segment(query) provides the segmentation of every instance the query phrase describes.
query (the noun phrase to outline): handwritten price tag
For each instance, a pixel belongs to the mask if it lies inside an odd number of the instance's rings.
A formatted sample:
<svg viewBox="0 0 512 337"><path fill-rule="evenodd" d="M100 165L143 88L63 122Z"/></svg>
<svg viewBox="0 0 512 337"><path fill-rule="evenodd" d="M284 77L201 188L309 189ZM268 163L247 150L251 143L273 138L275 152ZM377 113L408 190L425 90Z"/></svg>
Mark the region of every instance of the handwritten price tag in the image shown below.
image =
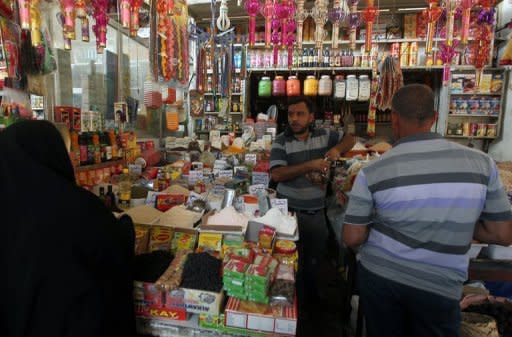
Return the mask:
<svg viewBox="0 0 512 337"><path fill-rule="evenodd" d="M257 155L254 153L249 153L245 155L245 163L248 165L256 165L257 161Z"/></svg>
<svg viewBox="0 0 512 337"><path fill-rule="evenodd" d="M267 190L266 189L266 186L262 184L256 184L258 185L253 185L249 186L249 193L252 195L258 195L258 192Z"/></svg>
<svg viewBox="0 0 512 337"><path fill-rule="evenodd" d="M199 181L203 180L203 171L202 171L196 170L198 171L189 171L188 181L189 185L193 186L194 185Z"/></svg>
<svg viewBox="0 0 512 337"><path fill-rule="evenodd" d="M268 187L269 181L270 180L269 177L268 173L264 172L253 172L252 175L252 184L254 185L261 184L265 186L266 187Z"/></svg>
<svg viewBox="0 0 512 337"><path fill-rule="evenodd" d="M270 199L272 208L276 207L277 208L285 215L288 215L288 200L286 199Z"/></svg>

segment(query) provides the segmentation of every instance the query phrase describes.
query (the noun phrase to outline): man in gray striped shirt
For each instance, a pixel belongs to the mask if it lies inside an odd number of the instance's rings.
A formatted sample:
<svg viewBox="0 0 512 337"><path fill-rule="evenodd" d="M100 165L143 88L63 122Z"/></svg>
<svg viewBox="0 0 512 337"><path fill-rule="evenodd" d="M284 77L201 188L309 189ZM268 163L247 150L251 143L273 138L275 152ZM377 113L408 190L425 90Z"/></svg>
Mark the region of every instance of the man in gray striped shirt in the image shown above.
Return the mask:
<svg viewBox="0 0 512 337"><path fill-rule="evenodd" d="M312 103L308 98L296 98L289 101L288 112L288 118L289 126L285 132L277 136L273 143L270 156L270 167L272 179L278 183L277 190L279 197L287 198L290 209L297 212L300 239L298 247L300 260L298 293L299 305L302 309L307 306L314 305L318 298L318 293L315 279L318 261L324 257L326 250L326 241L328 234L324 211L326 192L325 187L314 183L307 177L308 173L314 172L327 173L330 167L328 159L335 160L353 147L355 141L353 135L344 135L337 132L325 129L313 129L314 114Z"/></svg>
<svg viewBox="0 0 512 337"><path fill-rule="evenodd" d="M430 130L437 117L434 108L434 96L430 88L423 85L416 84L403 87L394 96L392 102L392 127L398 141L390 151L360 171L354 183L345 217L343 240L350 247L360 246L360 263L358 271L358 285L367 325L368 337L432 336L449 337L459 336L460 314L459 302L469 263L468 252L473 237L482 242L508 245L512 244L512 218L511 207L501 184L495 163L486 154L448 141Z"/></svg>

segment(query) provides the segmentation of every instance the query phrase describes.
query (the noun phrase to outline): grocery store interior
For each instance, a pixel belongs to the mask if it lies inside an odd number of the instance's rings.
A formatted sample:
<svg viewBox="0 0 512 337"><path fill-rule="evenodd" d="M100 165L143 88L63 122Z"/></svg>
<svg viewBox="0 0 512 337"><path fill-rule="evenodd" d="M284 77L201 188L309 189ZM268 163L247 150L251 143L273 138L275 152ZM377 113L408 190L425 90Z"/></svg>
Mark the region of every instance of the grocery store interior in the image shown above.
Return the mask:
<svg viewBox="0 0 512 337"><path fill-rule="evenodd" d="M116 315L108 316L114 306L103 305L98 315L112 326L126 323L121 336L375 336L361 300L360 270L362 250L348 245L343 235L355 208L366 167L396 154L399 142L395 93L416 83L432 93L435 117L429 134L485 161L500 192L488 189L482 193L484 202L502 197L512 205L512 0L0 0L0 195L10 230L7 256L14 257L22 247L34 247L31 254L21 254L28 271L38 253L72 273L74 256L84 264L105 263L84 276L102 295L112 291L100 288L126 274L129 282ZM471 240L472 228L459 263L464 266L457 311L460 336L512 336L512 242ZM37 319L43 305L58 298L58 294L45 295L39 280L55 280L43 272L25 274L18 267L7 280L13 302L19 292L26 301L3 305L6 311L16 306L7 336L50 336L49 327L61 329L75 323L60 318L47 325L48 312ZM37 189L34 202L29 189L15 202L51 204L39 219L15 213L10 192L22 171L34 172L21 186ZM409 248L420 254L432 252L453 258L455 248L445 253L442 247L457 247L447 238L442 243L417 241ZM39 241L26 223L56 231L65 243L58 249ZM52 164L63 141L49 139L56 132L49 125L57 126L67 148L66 164ZM300 105L310 115L304 130L296 132L292 111ZM70 308L78 308L81 293L62 287ZM81 330L84 336L117 334L91 328ZM58 177L69 166L74 178L64 184ZM420 161L437 173L435 148L431 161ZM483 220L492 207L485 204L475 222ZM32 334L21 334L18 326L32 326ZM448 198L455 181L441 187ZM91 250L75 253L86 239ZM48 179L49 189L39 187L37 179ZM123 300L130 306L125 318L121 318ZM131 249L120 254L125 235ZM94 225L67 231L86 220ZM89 314L75 318L88 327ZM455 167L452 172L468 174L468 167ZM62 226L58 223L65 214L74 214ZM5 258L7 269L15 261ZM459 207L457 202L439 208ZM433 206L432 219L440 217ZM323 207L310 206L320 199ZM23 241L26 234L36 241ZM410 199L421 199L411 191ZM420 109L411 103L410 112Z"/></svg>

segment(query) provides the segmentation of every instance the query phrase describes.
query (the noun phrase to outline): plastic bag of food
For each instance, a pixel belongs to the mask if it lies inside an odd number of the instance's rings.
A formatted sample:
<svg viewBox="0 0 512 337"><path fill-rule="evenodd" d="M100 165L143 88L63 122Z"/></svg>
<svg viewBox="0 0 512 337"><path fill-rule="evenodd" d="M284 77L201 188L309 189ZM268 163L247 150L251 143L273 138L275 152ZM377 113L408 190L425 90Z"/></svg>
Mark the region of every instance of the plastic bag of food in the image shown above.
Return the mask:
<svg viewBox="0 0 512 337"><path fill-rule="evenodd" d="M295 279L294 268L292 265L280 264L277 273L276 278L274 282L271 287L270 294L271 300L271 304L276 305L293 305L294 301L295 289Z"/></svg>

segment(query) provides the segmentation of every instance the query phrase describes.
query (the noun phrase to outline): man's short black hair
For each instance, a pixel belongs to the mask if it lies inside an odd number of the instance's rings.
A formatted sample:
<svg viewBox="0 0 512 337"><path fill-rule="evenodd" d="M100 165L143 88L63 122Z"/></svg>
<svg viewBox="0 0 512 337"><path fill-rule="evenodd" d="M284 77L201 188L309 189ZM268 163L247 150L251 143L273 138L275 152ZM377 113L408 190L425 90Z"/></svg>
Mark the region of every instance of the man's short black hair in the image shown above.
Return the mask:
<svg viewBox="0 0 512 337"><path fill-rule="evenodd" d="M392 99L392 110L396 112L401 117L407 120L416 121L422 123L426 120L431 119L435 117L434 100L435 100L433 91L427 85L419 84L410 84L399 89L394 95Z"/></svg>
<svg viewBox="0 0 512 337"><path fill-rule="evenodd" d="M305 104L307 108L309 113L314 113L314 106L313 102L310 98L303 96L291 96L293 97L289 97L287 101L288 105L289 108L289 106L298 104L303 103Z"/></svg>

